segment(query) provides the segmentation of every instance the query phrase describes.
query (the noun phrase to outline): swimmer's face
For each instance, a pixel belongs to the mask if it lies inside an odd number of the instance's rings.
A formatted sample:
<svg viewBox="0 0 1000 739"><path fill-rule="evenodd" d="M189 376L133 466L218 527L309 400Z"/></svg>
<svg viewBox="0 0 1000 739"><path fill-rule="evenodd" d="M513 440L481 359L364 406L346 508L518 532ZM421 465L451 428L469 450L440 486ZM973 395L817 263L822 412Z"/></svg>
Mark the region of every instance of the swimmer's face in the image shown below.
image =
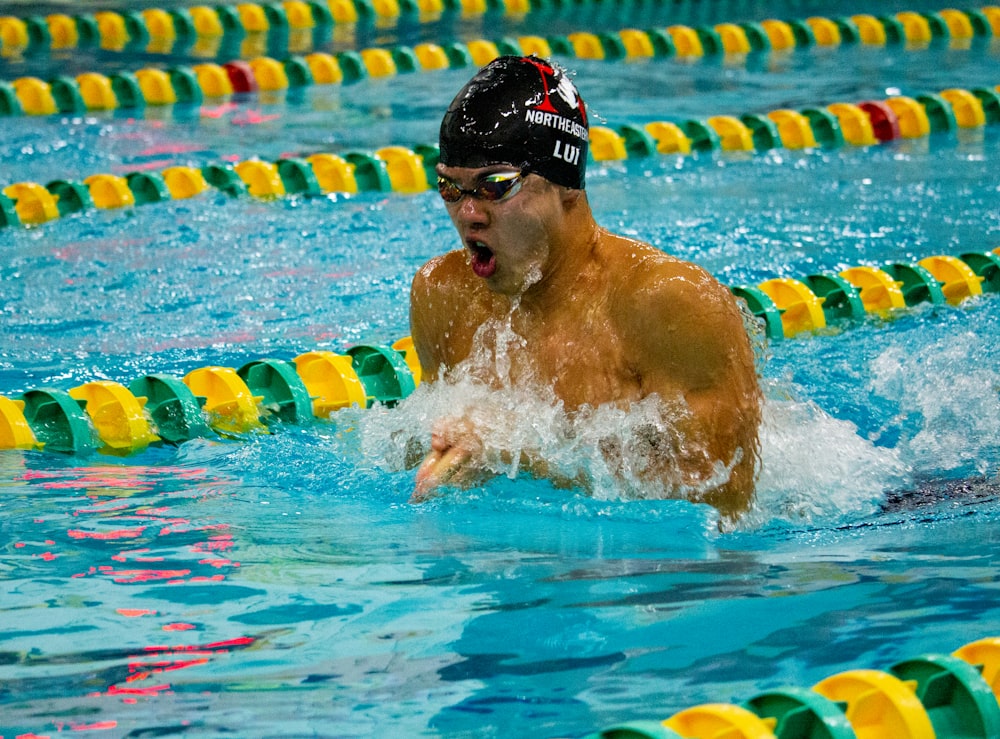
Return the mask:
<svg viewBox="0 0 1000 739"><path fill-rule="evenodd" d="M440 164L436 170L442 180L439 187L445 200L445 205L462 241L472 271L485 282L492 291L508 295L520 295L543 277L551 257L551 227L562 215L560 188L537 175L526 173L521 176L517 169L508 165L496 165L480 168L449 167ZM497 193L503 196L492 199Z"/></svg>

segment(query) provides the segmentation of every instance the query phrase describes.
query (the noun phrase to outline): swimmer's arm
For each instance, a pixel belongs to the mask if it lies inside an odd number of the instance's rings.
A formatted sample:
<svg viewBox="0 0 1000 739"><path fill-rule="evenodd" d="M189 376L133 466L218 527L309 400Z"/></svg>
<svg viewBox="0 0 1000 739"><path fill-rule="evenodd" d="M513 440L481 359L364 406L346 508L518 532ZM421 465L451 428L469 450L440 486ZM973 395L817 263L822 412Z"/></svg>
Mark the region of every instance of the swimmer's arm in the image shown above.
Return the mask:
<svg viewBox="0 0 1000 739"><path fill-rule="evenodd" d="M456 345L469 338L461 331L455 331L452 323L461 300L454 299L455 284L461 284L460 275L455 274L455 252L434 258L416 273L411 286L410 309L411 336L422 370L422 383L438 382L446 371L460 360L462 348ZM472 483L480 476L482 445L470 421L466 418L446 417L436 422L431 434L431 450L418 467L412 502L420 502L432 496L439 487L446 485L464 486ZM457 268L464 266L462 261Z"/></svg>
<svg viewBox="0 0 1000 739"><path fill-rule="evenodd" d="M411 336L421 365L424 381L433 382L443 377L445 373L470 354L478 319L469 317L475 312L477 288L483 289L472 280L477 280L467 265L462 251L452 251L432 259L417 272L411 284L410 309Z"/></svg>
<svg viewBox="0 0 1000 739"><path fill-rule="evenodd" d="M643 396L655 393L665 399L682 396L691 413L677 427L684 437L693 441L677 450L692 485L711 477L713 461L732 463L734 454L754 455L757 446L756 429L759 418L759 395L755 365L741 315L730 292L698 266L674 262L665 269L648 271L637 279L630 302L629 315L622 318L637 367ZM705 499L722 510L732 512L746 508L752 495L753 480L747 464L717 494Z"/></svg>
<svg viewBox="0 0 1000 739"><path fill-rule="evenodd" d="M439 379L444 361L443 352L444 327L442 322L447 310L440 307L445 301L446 293L439 279L435 279L435 272L441 270L443 257L437 257L426 264L417 272L411 284L410 305L410 322L411 336L420 363L423 382L433 382Z"/></svg>
<svg viewBox="0 0 1000 739"><path fill-rule="evenodd" d="M645 394L652 392L672 391L695 395L724 395L728 392L724 381L731 372L733 347L742 341L742 326L729 292L696 266L685 265L658 276L654 275L644 279L633 294L629 314L624 320Z"/></svg>

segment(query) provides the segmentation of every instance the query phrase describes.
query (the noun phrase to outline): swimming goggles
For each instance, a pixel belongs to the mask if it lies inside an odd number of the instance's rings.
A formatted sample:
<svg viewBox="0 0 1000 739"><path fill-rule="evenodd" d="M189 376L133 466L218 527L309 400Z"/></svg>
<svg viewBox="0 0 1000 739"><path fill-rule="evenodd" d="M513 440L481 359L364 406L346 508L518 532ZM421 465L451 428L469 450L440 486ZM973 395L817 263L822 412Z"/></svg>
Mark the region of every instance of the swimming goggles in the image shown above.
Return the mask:
<svg viewBox="0 0 1000 739"><path fill-rule="evenodd" d="M443 200L449 203L456 203L464 196L469 196L473 198L490 202L500 202L510 198L518 193L523 182L524 173L519 171L490 173L481 177L473 189L464 189L452 180L444 176L438 175L438 190Z"/></svg>

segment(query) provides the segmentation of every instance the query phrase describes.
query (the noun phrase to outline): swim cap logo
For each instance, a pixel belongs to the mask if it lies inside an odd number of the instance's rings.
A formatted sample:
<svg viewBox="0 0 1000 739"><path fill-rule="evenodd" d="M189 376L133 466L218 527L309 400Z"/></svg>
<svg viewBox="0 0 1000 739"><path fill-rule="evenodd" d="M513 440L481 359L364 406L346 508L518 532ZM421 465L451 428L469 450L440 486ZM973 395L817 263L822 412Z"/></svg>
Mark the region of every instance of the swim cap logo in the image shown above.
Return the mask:
<svg viewBox="0 0 1000 739"><path fill-rule="evenodd" d="M549 65L535 58L524 58L523 61L534 66L539 73L543 88L543 101L533 108L525 111L525 119L528 123L550 127L585 141L589 137L586 125L586 113L578 94L571 81L565 75L559 75L554 91L550 89L550 80L557 80L556 71ZM556 139L554 143L553 157L571 164L578 164L580 160L581 146L572 144ZM579 123L561 114L552 101L553 92L561 99L570 110L578 111L584 123Z"/></svg>

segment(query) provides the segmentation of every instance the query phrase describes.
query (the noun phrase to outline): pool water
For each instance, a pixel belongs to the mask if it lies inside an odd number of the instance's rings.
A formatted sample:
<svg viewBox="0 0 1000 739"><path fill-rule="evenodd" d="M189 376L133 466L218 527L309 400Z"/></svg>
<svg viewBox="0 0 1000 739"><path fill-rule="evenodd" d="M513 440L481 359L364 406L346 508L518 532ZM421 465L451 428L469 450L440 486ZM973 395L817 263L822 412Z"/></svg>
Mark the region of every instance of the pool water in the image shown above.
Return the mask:
<svg viewBox="0 0 1000 739"><path fill-rule="evenodd" d="M767 345L761 367L766 399L758 503L737 526L721 528L713 509L684 501L628 500L607 488L590 495L508 475L413 506L407 452L427 445L430 417L462 398L423 385L400 407L342 410L331 418L238 439L201 439L123 457L12 450L0 453L0 736L86 731L88 736L579 736L626 719L661 719L702 702L740 702L781 685L806 687L845 669L884 667L924 652L947 652L1000 630L996 551L1000 518L1000 310L994 293L953 306L920 306L887 318L869 317ZM68 389L98 378L124 383L156 371L180 377L195 368L392 342L408 334L409 279L424 261L456 243L436 193L255 200L217 194L111 211L91 210L34 227L0 229L0 393L10 398L40 386ZM728 286L997 247L1000 242L1000 131L990 126L868 148L652 157L591 165L587 188L599 222L703 265ZM470 72L453 70L376 80L279 99L236 99L234 105L5 120L0 140L3 185L237 159L434 142L440 113ZM722 63L566 61L596 116L610 125L744 113L994 84L998 46L968 48L815 50ZM497 409L553 418L547 399L514 393L493 397ZM588 450L541 430L546 449L586 464ZM6 80L52 62L45 59L1 62Z"/></svg>

